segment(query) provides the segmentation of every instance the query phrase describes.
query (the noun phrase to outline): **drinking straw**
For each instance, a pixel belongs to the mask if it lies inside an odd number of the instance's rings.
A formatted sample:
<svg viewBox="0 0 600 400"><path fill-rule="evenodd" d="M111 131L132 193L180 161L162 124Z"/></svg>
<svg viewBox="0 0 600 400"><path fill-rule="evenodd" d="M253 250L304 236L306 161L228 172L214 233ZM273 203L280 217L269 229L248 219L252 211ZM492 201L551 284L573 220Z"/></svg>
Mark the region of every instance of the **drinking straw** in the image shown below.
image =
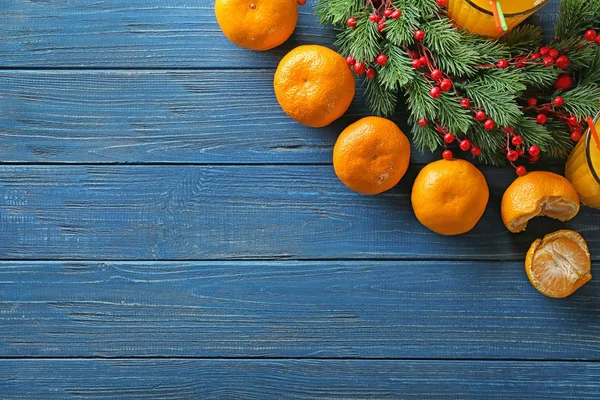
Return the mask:
<svg viewBox="0 0 600 400"><path fill-rule="evenodd" d="M494 19L497 31L502 31L502 25L500 17L500 15L498 12L497 1L495 0L490 0L489 3L490 4Z"/></svg>
<svg viewBox="0 0 600 400"><path fill-rule="evenodd" d="M502 30L504 31L508 31L508 27L504 16L500 1L496 1L496 5L497 11L501 24Z"/></svg>
<svg viewBox="0 0 600 400"><path fill-rule="evenodd" d="M597 132L595 125L591 117L587 117L587 120L586 120L591 133L597 146L599 150L600 148L600 139Z"/></svg>

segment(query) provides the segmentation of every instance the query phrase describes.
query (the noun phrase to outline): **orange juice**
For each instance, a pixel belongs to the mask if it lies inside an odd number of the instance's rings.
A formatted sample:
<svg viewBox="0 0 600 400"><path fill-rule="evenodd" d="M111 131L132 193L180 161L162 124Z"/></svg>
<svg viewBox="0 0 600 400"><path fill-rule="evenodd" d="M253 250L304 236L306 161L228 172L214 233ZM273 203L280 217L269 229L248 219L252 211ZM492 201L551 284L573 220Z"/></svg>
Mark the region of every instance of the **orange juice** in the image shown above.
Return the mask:
<svg viewBox="0 0 600 400"><path fill-rule="evenodd" d="M450 18L454 20L457 25L472 32L491 37L498 37L507 32L505 32L496 28L491 6L489 0L449 0L448 13ZM500 0L500 1L509 31L515 27L546 4L550 0Z"/></svg>
<svg viewBox="0 0 600 400"><path fill-rule="evenodd" d="M589 129L588 129L569 157L566 168L566 177L573 185L578 193L583 204L593 208L600 209L600 151ZM597 130L600 132L600 114L598 114L594 122Z"/></svg>

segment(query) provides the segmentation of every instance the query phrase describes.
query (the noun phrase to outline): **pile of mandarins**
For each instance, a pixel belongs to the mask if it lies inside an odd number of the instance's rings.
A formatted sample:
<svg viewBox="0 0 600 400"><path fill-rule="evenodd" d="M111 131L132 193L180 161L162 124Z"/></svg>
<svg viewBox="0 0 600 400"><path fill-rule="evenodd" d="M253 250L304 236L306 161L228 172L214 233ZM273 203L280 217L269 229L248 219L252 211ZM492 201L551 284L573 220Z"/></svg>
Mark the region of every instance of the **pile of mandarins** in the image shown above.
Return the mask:
<svg viewBox="0 0 600 400"><path fill-rule="evenodd" d="M355 95L355 78L345 59L333 50L319 45L304 45L291 50L280 62L274 77L275 95L283 111L298 123L315 128L327 126L342 116L348 109ZM333 164L336 175L350 189L361 194L374 195L387 191L398 184L408 169L411 151L409 140L396 124L388 119L373 116L361 119L344 129L339 136L333 150ZM471 231L483 215L489 199L489 189L484 175L470 162L457 159L443 159L426 165L417 176L412 188L411 201L416 218L426 227L440 235L458 235ZM281 45L293 34L298 18L298 4L303 5L306 0L216 0L215 7L216 18L225 36L236 45L253 50L265 51ZM545 295L559 298L568 296L592 278L590 254L585 240L577 232L562 230L535 241L528 252L525 264L527 275L535 288ZM564 221L571 219L578 213L580 206L578 195L567 179L553 172L531 172L516 179L505 192L501 204L501 213L504 224L510 232L517 233L525 230L530 219L539 216L546 216Z"/></svg>

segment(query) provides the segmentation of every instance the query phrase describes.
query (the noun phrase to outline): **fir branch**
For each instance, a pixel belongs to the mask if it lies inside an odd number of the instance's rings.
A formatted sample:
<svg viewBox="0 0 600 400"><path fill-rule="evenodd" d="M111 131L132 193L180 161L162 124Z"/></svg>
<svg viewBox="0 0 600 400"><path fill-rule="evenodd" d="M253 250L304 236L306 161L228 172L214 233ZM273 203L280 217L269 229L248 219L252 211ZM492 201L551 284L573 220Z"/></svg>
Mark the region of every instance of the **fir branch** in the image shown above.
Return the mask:
<svg viewBox="0 0 600 400"><path fill-rule="evenodd" d="M595 46L594 50L594 56L590 63L589 67L583 70L581 70L577 76L578 80L578 84L583 85L591 85L600 86L600 46ZM600 0L598 3L600 4Z"/></svg>
<svg viewBox="0 0 600 400"><path fill-rule="evenodd" d="M566 159L570 154L574 146L574 142L570 139L569 128L566 124L558 120L549 120L545 126L552 138L550 143L546 151L547 155L553 158L560 159Z"/></svg>
<svg viewBox="0 0 600 400"><path fill-rule="evenodd" d="M403 86L407 84L415 75L415 71L412 67L409 59L407 53L400 48L391 44L390 44L383 49L388 58L387 64L378 73L380 84L384 86L386 90L398 91Z"/></svg>
<svg viewBox="0 0 600 400"><path fill-rule="evenodd" d="M356 29L346 28L338 35L338 39L335 44L339 48L341 53L345 55L351 55L355 57L357 61L366 61L374 59L380 53L379 40L380 34L376 25L365 18L362 18L357 21L357 25Z"/></svg>
<svg viewBox="0 0 600 400"><path fill-rule="evenodd" d="M490 131L485 130L481 124L478 124L473 127L469 133L472 143L478 146L482 149L482 153L478 158L484 163L497 166L505 165L507 160L506 159L503 152L499 152L505 144L505 136L503 132L497 129Z"/></svg>
<svg viewBox="0 0 600 400"><path fill-rule="evenodd" d="M495 69L488 69L481 71L478 77L481 83L482 87L489 87L497 91L509 93L515 93L525 91L528 86L522 82L524 79L524 74L522 69L514 68L499 69L493 68Z"/></svg>
<svg viewBox="0 0 600 400"><path fill-rule="evenodd" d="M516 101L516 94L497 89L486 85L486 81L483 77L478 77L463 85L467 97L476 105L482 108L490 118L494 120L498 126L512 126L518 123L521 113Z"/></svg>
<svg viewBox="0 0 600 400"><path fill-rule="evenodd" d="M406 2L398 2L397 7L403 10L402 13L402 17L398 19L389 21L386 29L387 39L393 44L397 46L404 47L408 46L414 42L414 31L420 24L420 17L421 19L420 11L413 2L404 3Z"/></svg>
<svg viewBox="0 0 600 400"><path fill-rule="evenodd" d="M474 122L468 110L463 109L453 92L444 92L440 98L436 100L438 107L438 119L443 127L445 127L450 131L456 134L462 134L467 132Z"/></svg>
<svg viewBox="0 0 600 400"><path fill-rule="evenodd" d="M337 25L344 24L348 18L355 17L364 10L364 1L354 0L337 0L333 1L317 1L314 10L322 25L329 24Z"/></svg>
<svg viewBox="0 0 600 400"><path fill-rule="evenodd" d="M520 76L520 80L525 86L536 88L544 88L551 87L554 83L559 75L562 71L555 67L546 67L542 65L529 65L522 69Z"/></svg>
<svg viewBox="0 0 600 400"><path fill-rule="evenodd" d="M412 128L411 133L414 146L420 151L429 150L433 152L439 147L443 144L443 139L440 133L439 133L430 125L423 127L415 123Z"/></svg>
<svg viewBox="0 0 600 400"><path fill-rule="evenodd" d="M431 86L427 80L422 75L417 75L405 88L407 99L407 104L410 110L416 119L425 118L431 121L436 120L438 109L438 102L428 94Z"/></svg>
<svg viewBox="0 0 600 400"><path fill-rule="evenodd" d="M531 51L532 48L536 48L540 46L542 42L542 37L543 35L542 30L539 26L526 24L518 26L499 39L500 42L511 48L514 53L525 53Z"/></svg>
<svg viewBox="0 0 600 400"><path fill-rule="evenodd" d="M379 77L368 81L365 93L368 106L376 115L385 116L391 115L395 110L398 98L398 94L396 90L385 88L379 81Z"/></svg>
<svg viewBox="0 0 600 400"><path fill-rule="evenodd" d="M598 111L598 107L600 96L600 88L595 85L579 85L568 91L561 94L565 102L564 109L571 114L576 116L580 121L590 116L595 115Z"/></svg>
<svg viewBox="0 0 600 400"><path fill-rule="evenodd" d="M515 133L523 138L523 144L526 149L533 145L537 145L544 153L548 152L552 145L553 137L547 129L545 125L538 124L535 119L522 116L520 122L515 125Z"/></svg>
<svg viewBox="0 0 600 400"><path fill-rule="evenodd" d="M590 0L562 0L560 4L560 9L556 32L556 36L561 39L571 38L577 36L581 36L585 30L597 23L595 19L597 15L590 4ZM596 2L598 0L592 0L592 2Z"/></svg>

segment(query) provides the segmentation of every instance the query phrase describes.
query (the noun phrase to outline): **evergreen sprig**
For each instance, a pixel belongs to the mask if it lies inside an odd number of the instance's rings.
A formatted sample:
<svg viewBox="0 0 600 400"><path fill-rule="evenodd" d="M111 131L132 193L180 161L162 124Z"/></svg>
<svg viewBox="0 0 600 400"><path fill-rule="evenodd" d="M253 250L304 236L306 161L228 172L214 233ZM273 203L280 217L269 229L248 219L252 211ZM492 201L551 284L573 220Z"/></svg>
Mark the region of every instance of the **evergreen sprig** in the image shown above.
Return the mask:
<svg viewBox="0 0 600 400"><path fill-rule="evenodd" d="M562 158L567 156L583 126L583 118L597 113L600 94L600 46L585 39L583 34L590 28L600 28L600 0L562 0L554 41L542 48L542 32L538 26L521 25L496 41L456 28L436 0L317 0L316 11L322 24L333 24L340 29L336 43L343 56L352 56L372 70L365 91L367 103L374 114L388 116L395 111L399 96L403 94L410 113L409 121L412 125L412 140L417 149L435 151L441 146L448 147L443 138L449 132L481 149L480 160L495 165L507 163L506 153L510 149L519 149L526 157L529 146L538 146L542 152L550 156ZM432 88L442 86L439 80L433 79L433 70L440 70L451 83L441 92L433 93ZM575 85L555 87L560 74L569 74ZM555 49L562 58L555 56L547 66L550 49ZM387 55L387 62L380 65L374 61L381 54ZM579 122L579 127L566 124L572 114ZM417 29L427 32L422 40L414 38ZM391 10L401 10L401 18L390 18ZM413 65L415 58L425 58L426 65ZM515 145L511 139L520 135L523 145ZM357 19L354 27L345 26L349 18ZM478 112L485 112L484 120L474 119ZM368 19L377 14L383 21Z"/></svg>

